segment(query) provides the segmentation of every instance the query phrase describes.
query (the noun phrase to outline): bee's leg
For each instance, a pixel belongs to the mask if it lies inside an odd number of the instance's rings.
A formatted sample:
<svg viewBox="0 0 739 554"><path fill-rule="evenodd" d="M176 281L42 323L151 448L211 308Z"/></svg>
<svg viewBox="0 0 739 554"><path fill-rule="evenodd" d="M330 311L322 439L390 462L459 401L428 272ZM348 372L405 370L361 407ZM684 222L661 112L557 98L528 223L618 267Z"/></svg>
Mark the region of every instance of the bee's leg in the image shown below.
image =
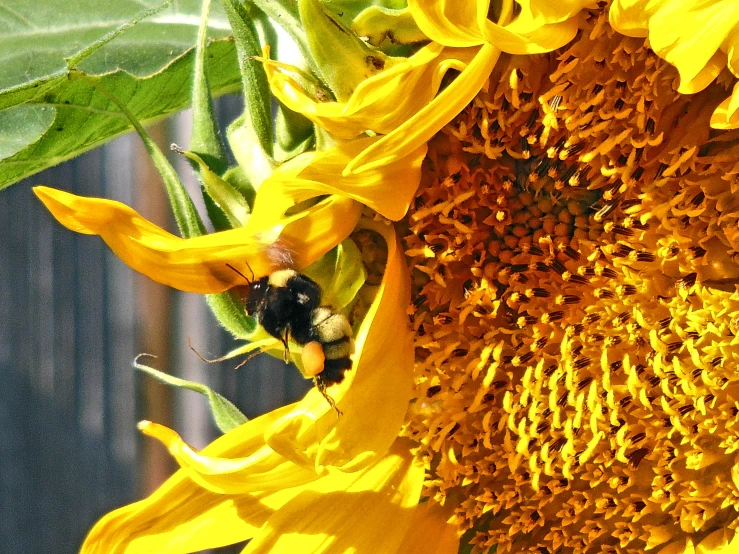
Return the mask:
<svg viewBox="0 0 739 554"><path fill-rule="evenodd" d="M284 360L286 364L289 364L290 356L288 341L288 335L287 333L282 337L280 339L284 347Z"/></svg>
<svg viewBox="0 0 739 554"><path fill-rule="evenodd" d="M332 408L336 411L338 417L344 414L341 411L337 406L334 400L326 391L326 382L318 377L317 376L314 380L315 385L321 394L327 401Z"/></svg>

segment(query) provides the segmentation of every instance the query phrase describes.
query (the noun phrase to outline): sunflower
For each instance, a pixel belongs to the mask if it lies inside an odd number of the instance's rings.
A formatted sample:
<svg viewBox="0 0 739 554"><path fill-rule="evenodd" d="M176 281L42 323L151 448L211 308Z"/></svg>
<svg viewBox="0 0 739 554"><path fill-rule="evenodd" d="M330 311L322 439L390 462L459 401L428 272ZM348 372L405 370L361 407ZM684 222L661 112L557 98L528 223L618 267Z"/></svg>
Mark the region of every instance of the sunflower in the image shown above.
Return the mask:
<svg viewBox="0 0 739 554"><path fill-rule="evenodd" d="M276 98L330 133L337 146L290 159L262 184L246 226L186 241L163 232L119 204L42 189L37 192L57 218L73 230L100 235L132 267L171 286L204 293L232 289L238 276L225 263L247 264L260 275L274 270L273 244L290 243L294 266L305 269L358 228L380 234L389 254L378 287L357 321L357 351L351 376L334 393L344 415L337 419L318 392L230 432L199 454L171 430L145 421L141 430L164 443L183 468L150 498L107 515L85 542L89 551L191 551L253 538L246 551L372 552L455 551L461 532L477 552L687 552L733 551L739 508L738 432L739 392L734 388L739 305L739 205L736 200L739 134L735 130L736 92L734 43L737 11L733 2L518 2L411 2L397 13L371 8L356 17L354 29L373 43L400 36L419 42L409 57L376 56L376 68L347 93L328 99L297 68L261 57ZM402 30L378 28L378 21L402 23ZM398 528L381 538L376 530L390 522Z"/></svg>

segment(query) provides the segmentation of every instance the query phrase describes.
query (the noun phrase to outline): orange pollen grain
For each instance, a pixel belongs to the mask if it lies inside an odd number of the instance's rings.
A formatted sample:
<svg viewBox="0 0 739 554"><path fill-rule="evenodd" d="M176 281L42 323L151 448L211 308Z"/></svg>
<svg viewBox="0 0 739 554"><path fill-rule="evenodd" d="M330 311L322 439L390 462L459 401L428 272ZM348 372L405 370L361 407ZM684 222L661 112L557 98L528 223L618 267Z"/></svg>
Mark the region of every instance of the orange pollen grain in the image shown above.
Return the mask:
<svg viewBox="0 0 739 554"><path fill-rule="evenodd" d="M304 370L306 376L313 377L317 376L324 370L325 358L325 354L322 345L316 341L310 341L302 347L301 358Z"/></svg>

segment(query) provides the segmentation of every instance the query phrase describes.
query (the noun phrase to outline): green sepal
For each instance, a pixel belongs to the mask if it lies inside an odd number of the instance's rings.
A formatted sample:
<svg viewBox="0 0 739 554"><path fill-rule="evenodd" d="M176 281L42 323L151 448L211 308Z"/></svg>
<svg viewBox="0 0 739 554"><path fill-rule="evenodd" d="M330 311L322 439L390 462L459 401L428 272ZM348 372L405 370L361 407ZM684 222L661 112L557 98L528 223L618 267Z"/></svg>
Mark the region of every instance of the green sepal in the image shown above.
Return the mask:
<svg viewBox="0 0 739 554"><path fill-rule="evenodd" d="M211 412L218 428L224 433L232 430L247 422L248 418L232 403L228 400L208 387L202 384L178 378L137 362L142 355L139 355L136 359L133 364L135 368L148 374L164 384L175 387L192 390L205 396L208 400Z"/></svg>
<svg viewBox="0 0 739 554"><path fill-rule="evenodd" d="M233 227L227 216L217 203L206 193L204 184L201 181L201 192L208 217L213 227L214 231L222 231L232 229ZM201 179L200 175L197 176Z"/></svg>
<svg viewBox="0 0 739 554"><path fill-rule="evenodd" d="M245 340L254 333L257 327L256 321L246 313L243 302L233 293L227 292L222 293L206 295L206 300L210 309L220 324L236 338Z"/></svg>
<svg viewBox="0 0 739 554"><path fill-rule="evenodd" d="M206 194L212 199L228 220L229 228L244 227L250 213L250 208L245 198L230 184L211 170L211 169L200 156L192 152L180 149L173 144L172 149L183 155L195 165L199 174Z"/></svg>
<svg viewBox="0 0 739 554"><path fill-rule="evenodd" d="M276 134L276 145L275 156L278 161L283 162L288 160L310 149L315 143L314 124L302 115L284 106L280 105L277 114L275 126Z"/></svg>
<svg viewBox="0 0 739 554"><path fill-rule="evenodd" d="M352 24L352 29L358 36L367 37L369 43L378 48L386 39L393 44L410 44L418 42L428 41L428 39L419 28L408 9L391 9L378 6L370 6L357 15Z"/></svg>
<svg viewBox="0 0 739 554"><path fill-rule="evenodd" d="M251 125L248 111L246 111L229 126L226 134L233 153L246 178L255 189L267 178L271 175L276 164L273 158L261 148L258 138Z"/></svg>
<svg viewBox="0 0 739 554"><path fill-rule="evenodd" d="M226 171L228 165L226 151L214 113L213 104L207 74L207 40L208 22L211 0L203 0L200 25L197 39L192 88L192 129L189 149L200 157L214 173L221 174Z"/></svg>
<svg viewBox="0 0 739 554"><path fill-rule="evenodd" d="M243 125L249 125L255 139L267 157L271 157L273 153L272 102L267 76L261 63L252 57L263 55L254 23L243 5L236 0L221 0L232 28L242 77L245 106L244 116L238 120Z"/></svg>
<svg viewBox="0 0 739 554"><path fill-rule="evenodd" d="M347 101L358 85L367 78L386 68L391 61L383 52L368 45L342 23L338 18L326 11L318 0L298 0L299 13L305 29L313 58L324 80L331 89L338 101Z"/></svg>
<svg viewBox="0 0 739 554"><path fill-rule="evenodd" d="M240 166L236 165L228 169L222 178L245 198L250 209L253 209L255 199L256 195L256 191L247 177L244 171Z"/></svg>
<svg viewBox="0 0 739 554"><path fill-rule="evenodd" d="M77 70L72 70L69 78L77 78L86 81L102 93L118 107L138 133L147 151L161 176L164 183L177 225L183 237L188 238L203 235L206 230L194 204L176 172L163 153L138 120L117 97L108 91L97 79Z"/></svg>
<svg viewBox="0 0 739 554"><path fill-rule="evenodd" d="M322 291L322 304L329 305L338 310L342 310L352 302L360 289L364 285L366 278L366 272L363 265L361 253L352 239L346 239L320 259L303 270L304 274L318 283Z"/></svg>

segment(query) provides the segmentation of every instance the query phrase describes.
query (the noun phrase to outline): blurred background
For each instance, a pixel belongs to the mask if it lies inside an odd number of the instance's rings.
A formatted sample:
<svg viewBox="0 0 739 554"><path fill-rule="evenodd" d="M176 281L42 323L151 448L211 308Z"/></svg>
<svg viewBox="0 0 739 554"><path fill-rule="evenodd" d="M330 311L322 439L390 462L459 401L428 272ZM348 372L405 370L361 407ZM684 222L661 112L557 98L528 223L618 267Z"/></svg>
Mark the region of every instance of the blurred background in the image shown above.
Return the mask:
<svg viewBox="0 0 739 554"><path fill-rule="evenodd" d="M190 444L200 449L218 435L204 397L194 392L170 388L133 369L132 360L142 351L158 356L147 364L186 379L203 382L232 401L250 418L298 399L312 386L294 368L263 354L236 371L239 359L212 365L201 361L189 348L188 339L205 357L220 357L238 344L217 325L202 296L174 291L133 272L110 253L100 238L73 233L57 223L32 193L31 185L42 184L84 195L120 200L172 233L176 229L161 181L136 135L129 134L0 192L0 501L0 552L29 554L76 553L91 525L106 512L149 494L174 471L175 465L163 446L135 430L138 420L147 419L174 427ZM167 153L170 143L189 144L190 114L185 112L148 130ZM233 96L219 99L215 108L223 127L243 112L242 98ZM189 166L177 155L169 157L196 198L199 186ZM238 547L217 552L239 552Z"/></svg>

